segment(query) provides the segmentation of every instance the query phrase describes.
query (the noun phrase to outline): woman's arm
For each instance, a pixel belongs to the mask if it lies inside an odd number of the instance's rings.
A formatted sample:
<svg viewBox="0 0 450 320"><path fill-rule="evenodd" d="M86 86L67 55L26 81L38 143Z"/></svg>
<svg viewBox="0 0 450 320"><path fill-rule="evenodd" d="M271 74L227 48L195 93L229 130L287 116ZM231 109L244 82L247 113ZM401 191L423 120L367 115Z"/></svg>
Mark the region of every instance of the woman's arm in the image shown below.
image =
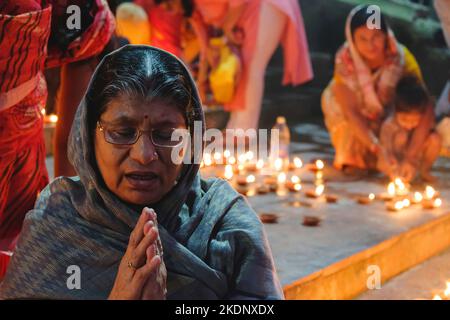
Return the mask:
<svg viewBox="0 0 450 320"><path fill-rule="evenodd" d="M234 29L238 22L245 8L246 4L238 4L240 5L232 6L230 4L230 8L228 13L223 23L222 28L224 32L224 33L229 40L234 43L239 44L241 43L243 39L241 39L238 35L237 37L234 31L236 31Z"/></svg>
<svg viewBox="0 0 450 320"><path fill-rule="evenodd" d="M347 86L343 84L335 83L332 89L338 103L341 107L343 112L356 136L359 140L373 152L377 152L379 147L378 139L369 126L366 119L362 115L357 109L358 105L357 100L355 95Z"/></svg>
<svg viewBox="0 0 450 320"><path fill-rule="evenodd" d="M435 123L435 119L433 107L433 103L430 103L426 110L426 111L420 122L418 127L413 131L412 139L407 151L407 158L411 160L411 161L419 158L418 156L422 149L425 141L433 127Z"/></svg>

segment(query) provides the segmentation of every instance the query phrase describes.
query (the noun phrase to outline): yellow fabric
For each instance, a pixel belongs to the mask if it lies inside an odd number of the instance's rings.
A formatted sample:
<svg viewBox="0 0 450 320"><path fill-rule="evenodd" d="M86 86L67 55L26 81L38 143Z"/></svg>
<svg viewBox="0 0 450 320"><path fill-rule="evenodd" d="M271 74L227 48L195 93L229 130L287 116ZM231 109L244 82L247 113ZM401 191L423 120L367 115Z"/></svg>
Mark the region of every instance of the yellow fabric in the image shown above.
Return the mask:
<svg viewBox="0 0 450 320"><path fill-rule="evenodd" d="M221 38L214 38L210 40L211 46L216 46L220 48L220 61L218 66L211 71L209 78L211 90L216 101L220 103L226 103L231 101L234 95L237 74L239 66L239 59L230 49Z"/></svg>
<svg viewBox="0 0 450 320"><path fill-rule="evenodd" d="M145 44L149 45L150 41L151 27L146 13L141 7L132 3L123 3L118 7L116 17L116 31L117 35L127 38L131 44Z"/></svg>
<svg viewBox="0 0 450 320"><path fill-rule="evenodd" d="M403 45L404 53L405 64L404 67L404 74L410 74L414 75L423 81L423 76L417 61L413 54L404 46Z"/></svg>

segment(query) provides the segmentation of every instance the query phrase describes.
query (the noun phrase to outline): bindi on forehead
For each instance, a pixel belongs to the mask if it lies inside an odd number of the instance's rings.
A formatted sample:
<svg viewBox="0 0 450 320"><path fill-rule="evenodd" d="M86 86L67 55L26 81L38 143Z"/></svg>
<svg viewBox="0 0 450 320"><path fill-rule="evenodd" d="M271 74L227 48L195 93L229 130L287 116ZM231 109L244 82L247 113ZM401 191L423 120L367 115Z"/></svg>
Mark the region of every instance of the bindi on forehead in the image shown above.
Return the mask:
<svg viewBox="0 0 450 320"><path fill-rule="evenodd" d="M148 119L148 115L146 113L144 116L144 119Z"/></svg>

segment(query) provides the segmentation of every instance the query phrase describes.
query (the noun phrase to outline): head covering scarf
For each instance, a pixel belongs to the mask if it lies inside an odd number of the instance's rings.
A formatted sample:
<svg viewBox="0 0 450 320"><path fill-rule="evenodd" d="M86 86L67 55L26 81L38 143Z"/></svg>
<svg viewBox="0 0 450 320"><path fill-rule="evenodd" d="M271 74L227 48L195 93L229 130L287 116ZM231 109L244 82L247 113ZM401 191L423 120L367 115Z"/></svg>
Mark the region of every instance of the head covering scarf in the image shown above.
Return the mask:
<svg viewBox="0 0 450 320"><path fill-rule="evenodd" d="M52 182L41 194L34 209L28 213L23 229L4 281L0 285L0 298L93 299L106 299L112 288L120 261L127 247L129 236L136 223L140 213L123 202L107 189L92 157L93 149L92 136L89 132L87 114L88 108L97 107L89 105L86 98L100 68L111 56L135 49L155 50L171 55L154 47L128 45L106 56L102 61L94 74L85 97L78 108L71 132L69 144L69 157L80 177L61 177ZM235 191L226 181L219 179L202 180L198 174L199 164L183 164L182 175L177 185L158 203L152 206L158 216L160 236L164 250L164 261L168 272L167 283L167 299L223 299L227 298L276 299L282 298L283 294L275 271L270 249L261 223L244 198ZM204 132L204 116L201 103L193 79L189 76L192 89L192 107L186 112L192 138L194 121L200 121ZM68 286L71 268L79 268L81 277L81 289L74 289Z"/></svg>
<svg viewBox="0 0 450 320"><path fill-rule="evenodd" d="M336 56L336 71L339 76L349 88L356 91L360 91L364 102L361 112L368 117L375 113L381 114L384 108L383 103L379 98L381 92L385 91L389 87L395 87L402 74L404 63L404 52L402 47L397 41L392 30L388 27L387 35L386 58L384 64L373 75L370 69L366 64L356 48L351 30L351 22L356 13L365 8L365 5L359 5L352 10L346 20L345 31L346 41Z"/></svg>

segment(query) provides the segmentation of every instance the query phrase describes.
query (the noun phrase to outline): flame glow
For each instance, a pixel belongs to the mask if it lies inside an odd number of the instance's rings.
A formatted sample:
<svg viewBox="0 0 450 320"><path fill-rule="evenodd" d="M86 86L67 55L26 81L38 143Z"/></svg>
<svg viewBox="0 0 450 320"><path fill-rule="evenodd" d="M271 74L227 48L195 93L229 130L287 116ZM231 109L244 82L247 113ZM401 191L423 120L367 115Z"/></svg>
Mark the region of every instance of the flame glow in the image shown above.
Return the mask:
<svg viewBox="0 0 450 320"><path fill-rule="evenodd" d="M294 175L294 176L291 177L291 182L295 184L296 184L300 183L300 179L299 177Z"/></svg>
<svg viewBox="0 0 450 320"><path fill-rule="evenodd" d="M294 166L297 168L301 168L303 166L303 162L302 161L299 157L295 157L293 160Z"/></svg>
<svg viewBox="0 0 450 320"><path fill-rule="evenodd" d="M425 193L425 198L429 200L433 199L435 197L436 193L435 189L431 186L426 186Z"/></svg>
<svg viewBox="0 0 450 320"><path fill-rule="evenodd" d="M320 196L324 193L325 187L324 185L318 185L315 190L315 194L318 196Z"/></svg>
<svg viewBox="0 0 450 320"><path fill-rule="evenodd" d="M256 179L254 175L250 175L246 177L246 182L248 183L252 183L256 181Z"/></svg>
<svg viewBox="0 0 450 320"><path fill-rule="evenodd" d="M286 181L286 174L283 172L282 172L278 174L277 180L279 184L284 184Z"/></svg>
<svg viewBox="0 0 450 320"><path fill-rule="evenodd" d="M433 206L434 208L438 208L442 206L442 200L440 198L436 198L433 203Z"/></svg>
<svg viewBox="0 0 450 320"><path fill-rule="evenodd" d="M264 161L261 159L259 159L256 164L256 168L260 170L261 169L264 167Z"/></svg>
<svg viewBox="0 0 450 320"><path fill-rule="evenodd" d="M224 177L228 180L232 179L233 175L233 169L231 165L226 165L225 168Z"/></svg>
<svg viewBox="0 0 450 320"><path fill-rule="evenodd" d="M49 121L52 123L56 123L58 120L58 116L54 114L50 114L52 115L49 115Z"/></svg>
<svg viewBox="0 0 450 320"><path fill-rule="evenodd" d="M324 162L323 161L319 159L320 160L316 160L315 165L318 170L323 170L325 165L324 166Z"/></svg>
<svg viewBox="0 0 450 320"><path fill-rule="evenodd" d="M275 170L280 171L282 169L283 165L283 160L281 158L277 158L274 163Z"/></svg>

